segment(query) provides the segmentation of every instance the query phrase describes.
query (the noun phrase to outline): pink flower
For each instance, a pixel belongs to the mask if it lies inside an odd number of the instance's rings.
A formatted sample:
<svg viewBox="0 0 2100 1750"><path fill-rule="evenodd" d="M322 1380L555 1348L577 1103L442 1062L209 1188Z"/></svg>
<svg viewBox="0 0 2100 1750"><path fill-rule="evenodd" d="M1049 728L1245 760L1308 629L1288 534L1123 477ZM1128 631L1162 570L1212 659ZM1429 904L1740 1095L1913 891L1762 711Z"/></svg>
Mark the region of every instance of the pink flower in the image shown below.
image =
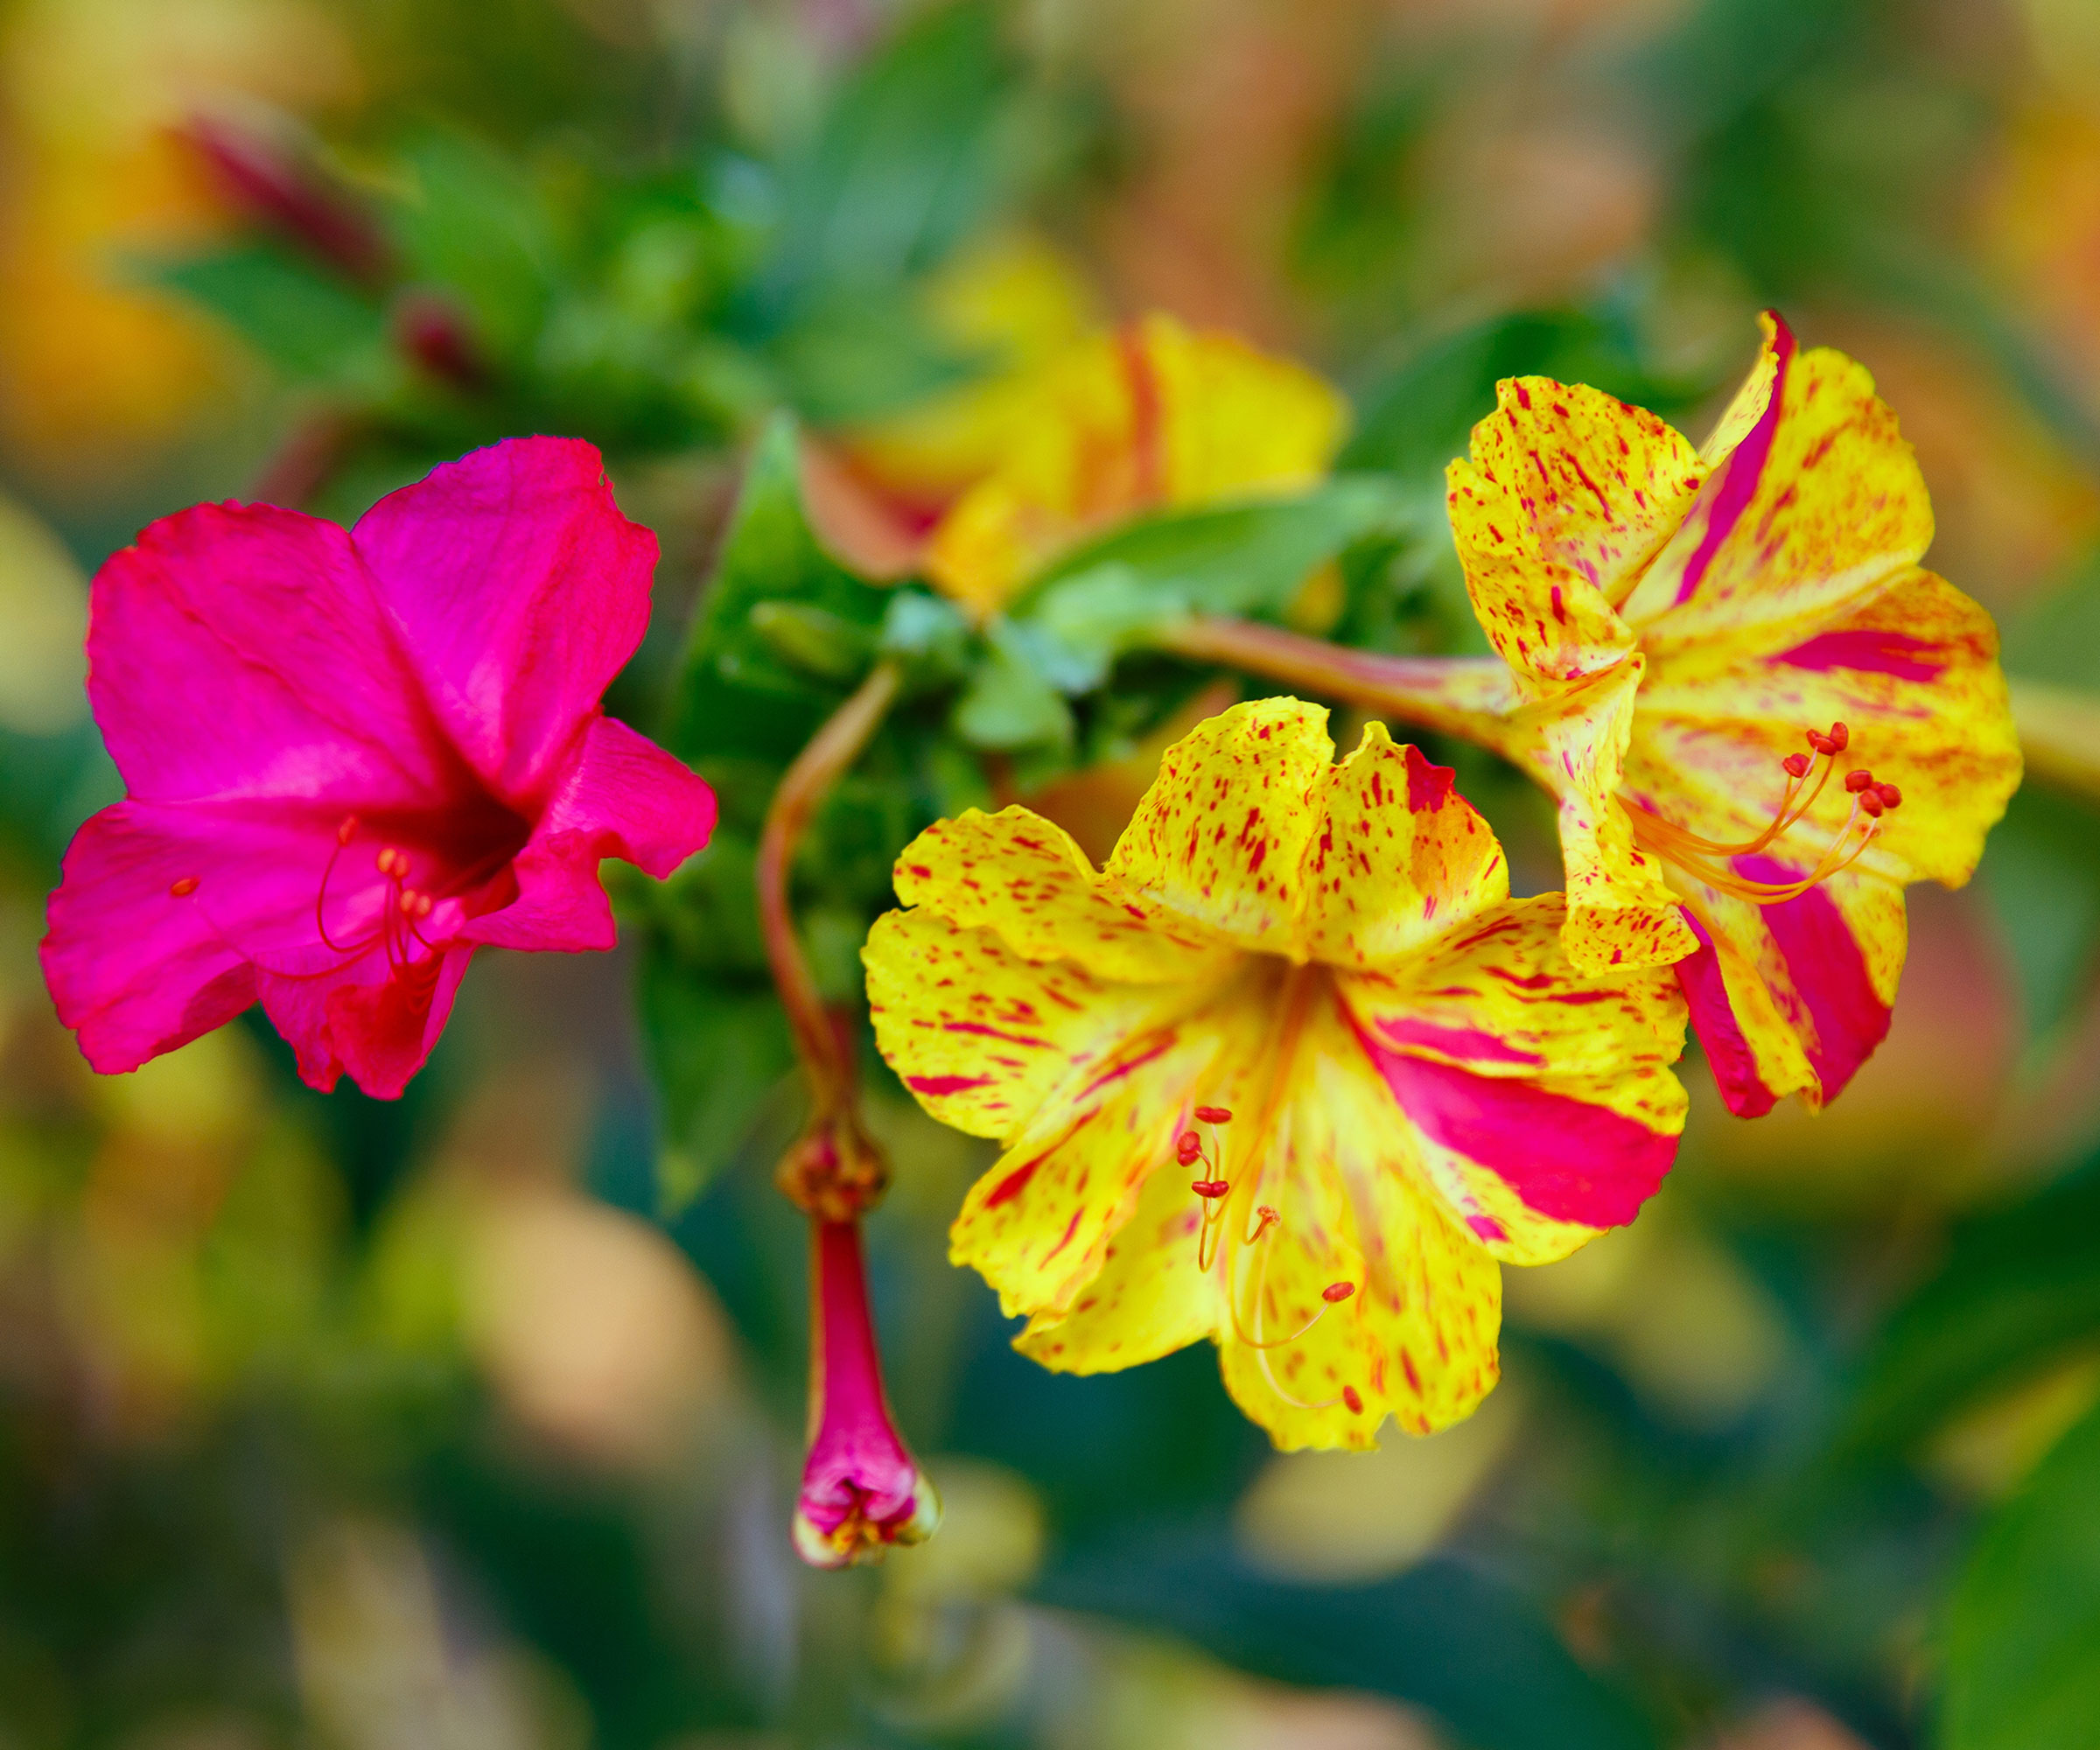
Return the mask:
<svg viewBox="0 0 2100 1750"><path fill-rule="evenodd" d="M655 540L618 512L597 451L584 442L531 438L480 451L382 500L353 529L271 506L201 505L151 525L94 579L88 647L92 707L129 794L85 823L69 849L40 954L58 1012L97 1071L125 1072L220 1025L257 1000L296 1051L303 1079L326 1090L346 1071L369 1095L397 1096L434 1046L475 948L605 949L616 939L598 859L615 855L662 878L707 842L716 816L713 793L682 763L601 710L599 698L645 632Z"/></svg>

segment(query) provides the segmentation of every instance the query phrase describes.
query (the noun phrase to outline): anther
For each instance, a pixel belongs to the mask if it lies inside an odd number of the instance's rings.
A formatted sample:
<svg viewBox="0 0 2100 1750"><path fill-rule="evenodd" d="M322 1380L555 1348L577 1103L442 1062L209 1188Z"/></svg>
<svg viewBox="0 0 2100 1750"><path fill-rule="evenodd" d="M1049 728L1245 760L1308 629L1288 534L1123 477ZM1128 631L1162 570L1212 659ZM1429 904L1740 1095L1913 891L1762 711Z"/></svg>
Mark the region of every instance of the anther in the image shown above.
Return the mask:
<svg viewBox="0 0 2100 1750"><path fill-rule="evenodd" d="M200 877L192 875L180 878L171 884L169 892L172 897L186 897L197 890L200 884Z"/></svg>
<svg viewBox="0 0 2100 1750"><path fill-rule="evenodd" d="M1355 1291L1355 1284L1347 1281L1340 1281L1329 1284L1322 1292L1322 1299L1331 1304L1341 1302L1351 1297Z"/></svg>
<svg viewBox="0 0 2100 1750"><path fill-rule="evenodd" d="M1354 1386L1344 1386L1341 1395L1345 1405L1352 1414L1361 1415L1364 1410L1360 1394Z"/></svg>
<svg viewBox="0 0 2100 1750"><path fill-rule="evenodd" d="M406 854L393 846L382 848L376 858L375 865L381 873L395 878L405 877L409 866Z"/></svg>
<svg viewBox="0 0 2100 1750"><path fill-rule="evenodd" d="M1813 753L1828 757L1839 750L1834 738L1822 732L1811 730L1807 732L1806 738Z"/></svg>
<svg viewBox="0 0 2100 1750"><path fill-rule="evenodd" d="M404 916L420 918L428 916L433 908L434 902L430 895L410 887L402 887L397 901L398 908Z"/></svg>
<svg viewBox="0 0 2100 1750"><path fill-rule="evenodd" d="M1176 1151L1178 1162L1185 1166L1201 1158L1201 1142L1198 1134L1193 1130L1181 1132L1177 1141Z"/></svg>
<svg viewBox="0 0 2100 1750"><path fill-rule="evenodd" d="M1875 791L1885 808L1894 808L1901 803L1902 796L1900 788L1893 783L1880 782L1875 788Z"/></svg>
<svg viewBox="0 0 2100 1750"><path fill-rule="evenodd" d="M1832 724L1828 738L1832 744L1833 751L1842 752L1849 745L1849 730L1844 723L1838 721Z"/></svg>
<svg viewBox="0 0 2100 1750"><path fill-rule="evenodd" d="M1857 805L1864 812L1872 817L1879 817L1884 813L1885 805L1878 791L1872 788L1866 788L1858 793Z"/></svg>
<svg viewBox="0 0 2100 1750"><path fill-rule="evenodd" d="M1796 752L1787 757L1782 762L1783 768L1790 777L1798 780L1805 775L1812 762L1810 756Z"/></svg>
<svg viewBox="0 0 2100 1750"><path fill-rule="evenodd" d="M345 816L339 826L337 836L339 846L347 846L358 830L360 822L357 816L353 814Z"/></svg>
<svg viewBox="0 0 2100 1750"><path fill-rule="evenodd" d="M1213 1124L1228 1123L1233 1116L1229 1109L1215 1106L1200 1106L1195 1109L1194 1116L1202 1122Z"/></svg>
<svg viewBox="0 0 2100 1750"><path fill-rule="evenodd" d="M1230 1189L1229 1182L1222 1179L1198 1180L1191 1183L1191 1190L1206 1200L1214 1200L1227 1195Z"/></svg>
<svg viewBox="0 0 2100 1750"><path fill-rule="evenodd" d="M1849 792L1857 794L1866 792L1873 787L1875 781L1868 768L1861 767L1849 772L1844 780L1844 788Z"/></svg>

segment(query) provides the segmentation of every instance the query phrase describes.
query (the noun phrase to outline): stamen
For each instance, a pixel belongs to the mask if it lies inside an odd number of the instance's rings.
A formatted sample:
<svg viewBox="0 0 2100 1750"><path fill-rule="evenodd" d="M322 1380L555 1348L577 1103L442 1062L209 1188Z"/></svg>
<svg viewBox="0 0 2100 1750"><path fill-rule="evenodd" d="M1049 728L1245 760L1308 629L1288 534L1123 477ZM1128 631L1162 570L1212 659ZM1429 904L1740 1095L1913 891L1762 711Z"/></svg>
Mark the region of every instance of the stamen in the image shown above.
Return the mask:
<svg viewBox="0 0 2100 1750"><path fill-rule="evenodd" d="M1186 1166L1203 1157L1201 1140L1198 1133L1193 1130L1186 1130L1177 1138L1176 1153L1179 1165Z"/></svg>
<svg viewBox="0 0 2100 1750"><path fill-rule="evenodd" d="M200 884L200 878L192 875L180 878L171 884L168 892L174 897L186 897L196 891Z"/></svg>
<svg viewBox="0 0 2100 1750"><path fill-rule="evenodd" d="M1796 898L1858 859L1878 834L1880 817L1902 800L1895 786L1879 783L1866 767L1856 768L1844 775L1844 788L1853 799L1852 808L1809 874L1789 882L1760 882L1738 874L1729 865L1734 858L1760 852L1804 819L1818 800L1835 768L1835 758L1849 746L1849 730L1843 722L1833 722L1829 732L1807 731L1811 754L1791 753L1780 761L1788 781L1770 824L1751 839L1729 844L1711 839L1670 822L1637 801L1624 797L1636 839L1646 848L1702 883L1752 903L1768 906Z"/></svg>
<svg viewBox="0 0 2100 1750"><path fill-rule="evenodd" d="M1200 1121L1214 1125L1229 1122L1233 1115L1229 1109L1217 1106L1200 1106L1194 1109L1194 1116Z"/></svg>
<svg viewBox="0 0 2100 1750"><path fill-rule="evenodd" d="M1230 1189L1229 1182L1222 1179L1196 1180L1192 1182L1191 1189L1200 1197L1210 1200L1223 1197L1228 1194Z"/></svg>
<svg viewBox="0 0 2100 1750"><path fill-rule="evenodd" d="M1331 1304L1337 1304L1350 1298L1355 1292L1355 1284L1347 1281L1340 1281L1330 1284L1321 1292L1323 1299Z"/></svg>

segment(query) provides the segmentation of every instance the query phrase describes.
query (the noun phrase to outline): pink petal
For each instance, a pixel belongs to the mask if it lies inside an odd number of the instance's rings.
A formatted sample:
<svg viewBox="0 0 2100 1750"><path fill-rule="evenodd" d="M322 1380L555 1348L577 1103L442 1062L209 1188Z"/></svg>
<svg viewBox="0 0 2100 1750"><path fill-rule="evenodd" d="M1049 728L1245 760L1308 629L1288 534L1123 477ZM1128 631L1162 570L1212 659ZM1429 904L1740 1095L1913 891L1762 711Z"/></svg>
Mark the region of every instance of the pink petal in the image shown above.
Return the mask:
<svg viewBox="0 0 2100 1750"><path fill-rule="evenodd" d="M1628 1223L1667 1174L1679 1140L1610 1110L1522 1080L1475 1074L1454 1066L1384 1049L1358 1032L1408 1119L1432 1140L1494 1172L1510 1186L1527 1208L1550 1219L1602 1228Z"/></svg>
<svg viewBox="0 0 2100 1750"><path fill-rule="evenodd" d="M458 931L460 939L522 949L605 949L616 941L612 916L597 871L601 858L617 856L662 878L707 843L717 815L712 789L681 762L623 724L601 716L593 718L514 868L519 893L511 905L466 921Z"/></svg>
<svg viewBox="0 0 2100 1750"><path fill-rule="evenodd" d="M1893 1013L1875 988L1864 951L1831 894L1820 885L1788 900L1761 907L1760 917L1784 960L1788 976L1806 1008L1814 1033L1802 1041L1826 1102L1835 1098L1886 1036ZM1733 868L1750 879L1786 884L1799 879L1801 872L1768 856L1743 856L1733 858Z"/></svg>
<svg viewBox="0 0 2100 1750"><path fill-rule="evenodd" d="M366 1095L380 1098L398 1097L436 1046L473 952L472 946L458 946L396 969L379 952L364 955L326 975L296 976L264 972L256 975L256 988L270 1020L295 1050L302 1080L328 1092L345 1072Z"/></svg>
<svg viewBox="0 0 2100 1750"><path fill-rule="evenodd" d="M613 677L639 645L648 621L656 540L619 513L597 449L582 441L539 438L508 441L469 455L382 500L357 524L352 537L400 625L438 718L478 773L506 802L524 806L546 792Z"/></svg>
<svg viewBox="0 0 2100 1750"><path fill-rule="evenodd" d="M343 531L326 522L265 506L202 505L156 522L105 564L94 584L88 643L90 699L110 752L134 797L154 802L291 797L367 809L428 802L458 792L467 775L430 717L373 584Z"/></svg>
<svg viewBox="0 0 2100 1750"><path fill-rule="evenodd" d="M81 827L66 854L62 883L48 904L49 929L39 948L43 970L61 1022L76 1032L81 1051L97 1072L126 1072L221 1025L256 1001L255 976L244 959L228 946L190 894L172 891L207 866L208 831L181 810L127 802L102 810Z"/></svg>
<svg viewBox="0 0 2100 1750"><path fill-rule="evenodd" d="M1755 1054L1736 1015L1717 952L1707 931L1687 906L1682 915L1701 944L1698 950L1672 967L1686 1000L1690 1024L1704 1052L1726 1105L1733 1115L1748 1119L1770 1112L1778 1097L1759 1074Z"/></svg>

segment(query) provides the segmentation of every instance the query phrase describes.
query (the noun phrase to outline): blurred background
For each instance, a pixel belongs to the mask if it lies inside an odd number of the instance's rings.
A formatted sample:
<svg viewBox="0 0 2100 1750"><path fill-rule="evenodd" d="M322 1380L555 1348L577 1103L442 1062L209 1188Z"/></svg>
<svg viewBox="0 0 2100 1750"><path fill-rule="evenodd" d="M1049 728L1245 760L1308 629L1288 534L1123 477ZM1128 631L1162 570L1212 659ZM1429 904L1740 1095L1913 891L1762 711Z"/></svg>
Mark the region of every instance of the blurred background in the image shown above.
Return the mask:
<svg viewBox="0 0 2100 1750"><path fill-rule="evenodd" d="M196 1750L782 1750L800 1745L1130 1750L2077 1750L2100 1743L2100 752L2082 698L2100 688L2100 10L2089 0L0 0L0 1746ZM880 1085L870 1102L900 1171L871 1236L897 1417L945 1494L947 1529L881 1569L812 1576L785 1537L801 1452L804 1286L799 1220L769 1185L796 1113L746 911L692 925L738 883L736 749L721 760L725 837L681 889L623 888L627 944L613 956L484 956L432 1065L399 1103L308 1092L268 1027L243 1021L123 1079L93 1077L50 1012L33 951L70 831L119 791L80 695L86 577L145 521L200 498L264 496L345 517L440 460L512 431L560 430L603 446L626 508L662 536L655 626L613 703L646 724L687 632L758 425L788 407L870 481L937 493L958 426L997 424L1001 377L1100 320L1158 307L1306 359L1345 387L1357 415L1348 462L1434 482L1503 374L1537 369L1655 406L1702 436L1768 305L1868 364L1918 450L1940 521L1934 565L1992 609L2056 733L1967 891L1913 890L1911 958L1890 1040L1832 1113L1729 1119L1699 1068L1682 1166L1637 1225L1547 1270L1508 1272L1504 1383L1472 1422L1370 1456L1275 1456L1224 1398L1207 1347L1124 1376L1054 1378L1012 1354L990 1292L944 1261L944 1228L984 1153ZM872 779L820 849L847 899L810 899L813 946L845 967L901 830ZM1466 634L1448 553L1407 554L1354 642L1457 648ZM1477 761L1466 777L1542 886L1552 885L1550 820ZM1131 788L1066 775L1065 813L1113 831Z"/></svg>

